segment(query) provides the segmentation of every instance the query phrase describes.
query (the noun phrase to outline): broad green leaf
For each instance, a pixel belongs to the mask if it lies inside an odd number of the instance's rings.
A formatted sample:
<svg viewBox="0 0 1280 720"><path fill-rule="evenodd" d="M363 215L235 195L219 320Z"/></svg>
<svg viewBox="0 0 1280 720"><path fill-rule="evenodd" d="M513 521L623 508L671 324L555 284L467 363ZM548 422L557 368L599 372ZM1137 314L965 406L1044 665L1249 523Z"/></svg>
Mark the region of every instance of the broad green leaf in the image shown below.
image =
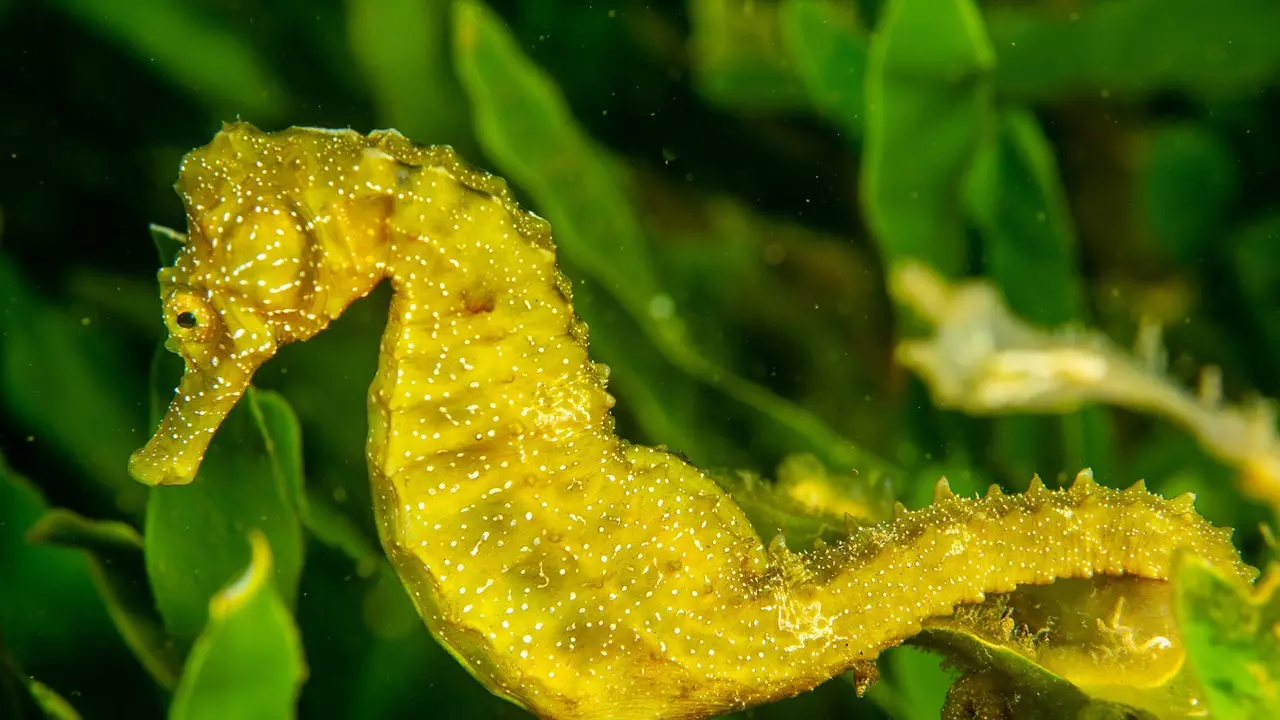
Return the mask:
<svg viewBox="0 0 1280 720"><path fill-rule="evenodd" d="M782 36L799 78L806 90L810 102L823 115L836 123L844 133L847 140L853 141L861 136L864 124L864 89L867 61L868 39L852 5L826 0L783 0L778 10Z"/></svg>
<svg viewBox="0 0 1280 720"><path fill-rule="evenodd" d="M139 373L130 366L125 345L114 331L91 313L77 318L71 311L43 301L27 285L17 268L0 254L0 388L0 404L31 433L31 439L49 446L100 487L86 486L86 491L105 495L104 499L132 515L142 510L146 490L127 476L127 461L145 421L135 400L143 391Z"/></svg>
<svg viewBox="0 0 1280 720"><path fill-rule="evenodd" d="M294 504L296 496L278 470L275 449L288 442L266 434L256 417L257 390L251 388L219 429L194 481L189 485L151 488L144 535L147 571L165 627L178 643L190 643L206 624L210 598L249 561L250 548L244 537L253 529L262 532L274 547L273 575L277 590L288 607L294 605L303 559L303 534Z"/></svg>
<svg viewBox="0 0 1280 720"><path fill-rule="evenodd" d="M90 520L68 510L56 508L47 512L28 531L27 536L33 542L83 551L88 562L90 575L113 621L127 644L155 680L165 689L173 689L182 664L177 649L164 632L146 577L142 538L132 526L120 522Z"/></svg>
<svg viewBox="0 0 1280 720"><path fill-rule="evenodd" d="M1200 558L1183 553L1176 563L1173 583L1176 595L1174 610L1190 664L1204 689L1209 709L1218 720L1265 720L1273 717L1280 706L1280 618L1280 566L1272 566L1253 587L1245 586L1236 579L1225 576Z"/></svg>
<svg viewBox="0 0 1280 720"><path fill-rule="evenodd" d="M195 5L174 0L138 0L106 6L94 0L56 0L54 4L74 19L120 44L179 86L191 89L218 116L229 119L241 114L263 122L282 117L293 103L286 89L243 37L210 21Z"/></svg>
<svg viewBox="0 0 1280 720"><path fill-rule="evenodd" d="M275 469L277 479L290 497L303 526L320 540L344 552L357 562L357 572L363 576L371 575L383 558L381 552L344 516L321 499L309 492L303 470L302 433L295 412L281 394L267 390L256 390L251 406Z"/></svg>
<svg viewBox="0 0 1280 720"><path fill-rule="evenodd" d="M297 698L308 673L300 637L287 603L280 594L268 538L256 530L248 534L248 543L252 549L248 565L241 575L223 587L208 602L208 624L196 640L189 655L169 715L171 720L220 720L224 718L271 719L294 717Z"/></svg>
<svg viewBox="0 0 1280 720"><path fill-rule="evenodd" d="M482 2L467 0L456 5L455 63L471 103L481 145L511 179L527 189L554 226L564 261L591 276L624 307L666 359L680 370L758 411L760 442L773 442L779 456L798 451L812 452L833 468L853 468L877 478L887 472L887 464L848 442L804 409L710 362L696 348L671 297L658 280L641 225L610 161L576 123L555 83L525 57L499 19ZM617 367L628 361L625 356L599 355L604 361ZM609 332L597 324L592 333Z"/></svg>
<svg viewBox="0 0 1280 720"><path fill-rule="evenodd" d="M806 106L807 97L783 41L777 3L751 0L690 0L687 4L691 36L690 51L696 85L700 93L713 103L730 107L777 110Z"/></svg>
<svg viewBox="0 0 1280 720"><path fill-rule="evenodd" d="M1251 92L1271 81L1280 67L1280 45L1275 42L1274 28L1280 27L1280 5L1268 0L1127 0L1083 4L1069 13L1050 13L1045 6L1007 4L988 13L988 22L994 46L999 49L998 87L1001 93L1025 98L1048 99L1075 92L1110 95L1146 95L1180 90L1212 97Z"/></svg>
<svg viewBox="0 0 1280 720"><path fill-rule="evenodd" d="M1016 314L1036 324L1054 326L1085 321L1084 283L1079 274L1075 233L1051 146L1031 113L1016 107L1000 114L998 132L985 143L975 160L966 191L968 211L978 228L988 275ZM994 451L1011 477L1028 477L1035 472L1089 465L1109 473L1109 415L1101 408L1087 408L1061 418L1006 417L996 421ZM1060 457L1045 451L1061 447Z"/></svg>
<svg viewBox="0 0 1280 720"><path fill-rule="evenodd" d="M927 263L946 276L957 277L965 270L967 244L961 203L963 183L982 140L995 128L990 77L995 58L973 0L887 0L870 45L865 98L867 125L861 172L863 205L887 268L909 258Z"/></svg>
<svg viewBox="0 0 1280 720"><path fill-rule="evenodd" d="M888 649L877 661L882 678L867 690L867 696L895 720L937 720L945 702L948 689L958 677L956 671L943 667L944 662L936 655L908 645Z"/></svg>
<svg viewBox="0 0 1280 720"><path fill-rule="evenodd" d="M452 144L465 154L469 140L469 125L466 102L450 64L449 0L349 0L346 4L348 38L352 54L364 72L378 108L379 122L421 142L433 144Z"/></svg>

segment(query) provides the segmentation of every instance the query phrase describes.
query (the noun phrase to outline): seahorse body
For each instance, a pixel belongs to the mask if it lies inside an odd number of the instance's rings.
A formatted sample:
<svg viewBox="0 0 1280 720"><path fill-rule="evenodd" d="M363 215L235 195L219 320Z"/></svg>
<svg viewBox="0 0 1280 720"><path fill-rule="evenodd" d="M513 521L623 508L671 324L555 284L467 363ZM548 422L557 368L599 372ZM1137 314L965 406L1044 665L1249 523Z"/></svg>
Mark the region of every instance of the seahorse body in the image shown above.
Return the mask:
<svg viewBox="0 0 1280 720"><path fill-rule="evenodd" d="M1083 477L1068 491L958 499L941 483L934 503L823 550L797 554L776 545L769 550L731 499L703 473L670 453L626 443L614 435L606 369L588 360L586 329L574 314L567 280L557 271L548 224L514 204L502 180L464 166L449 149L417 147L397 133L293 129L271 134L239 122L184 158L177 187L187 207L190 236L174 266L160 272L171 345L187 362L180 388L156 436L130 460L133 474L152 485L190 483L212 433L261 365L283 343L309 338L386 276L395 292L369 399L368 461L382 543L430 630L487 687L545 717L701 718L805 691L914 634L923 620L1021 584L1107 573L1167 579L1174 548L1188 548L1251 579L1225 533L1206 524L1185 501L1167 501L1137 488L1118 493Z"/></svg>

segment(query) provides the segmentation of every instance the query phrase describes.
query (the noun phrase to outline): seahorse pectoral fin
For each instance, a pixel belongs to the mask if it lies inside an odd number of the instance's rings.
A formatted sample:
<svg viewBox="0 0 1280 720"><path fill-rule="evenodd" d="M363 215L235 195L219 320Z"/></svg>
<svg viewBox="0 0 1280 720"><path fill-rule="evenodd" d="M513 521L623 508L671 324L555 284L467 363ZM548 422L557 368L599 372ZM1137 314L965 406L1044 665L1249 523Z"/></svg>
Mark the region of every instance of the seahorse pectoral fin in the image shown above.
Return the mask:
<svg viewBox="0 0 1280 720"><path fill-rule="evenodd" d="M225 363L215 368L194 368L189 363L171 402L156 431L146 444L131 455L128 466L131 476L148 485L185 485L193 480L215 432L248 387L254 371L260 362Z"/></svg>

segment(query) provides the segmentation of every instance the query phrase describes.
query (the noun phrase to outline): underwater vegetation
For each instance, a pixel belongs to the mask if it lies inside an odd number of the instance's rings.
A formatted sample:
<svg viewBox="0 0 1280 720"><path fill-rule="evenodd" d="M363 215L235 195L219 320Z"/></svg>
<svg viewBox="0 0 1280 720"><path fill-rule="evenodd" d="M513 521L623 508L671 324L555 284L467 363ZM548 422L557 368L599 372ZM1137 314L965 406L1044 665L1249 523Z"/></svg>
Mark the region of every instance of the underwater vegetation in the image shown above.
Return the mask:
<svg viewBox="0 0 1280 720"><path fill-rule="evenodd" d="M940 0L616 3L416 1L245 4L0 2L8 167L0 200L0 712L6 717L822 717L1273 717L1280 704L1280 604L1272 527L1280 502L1276 396L1280 51L1271 39L1280 11L1266 2L975 3Z"/></svg>

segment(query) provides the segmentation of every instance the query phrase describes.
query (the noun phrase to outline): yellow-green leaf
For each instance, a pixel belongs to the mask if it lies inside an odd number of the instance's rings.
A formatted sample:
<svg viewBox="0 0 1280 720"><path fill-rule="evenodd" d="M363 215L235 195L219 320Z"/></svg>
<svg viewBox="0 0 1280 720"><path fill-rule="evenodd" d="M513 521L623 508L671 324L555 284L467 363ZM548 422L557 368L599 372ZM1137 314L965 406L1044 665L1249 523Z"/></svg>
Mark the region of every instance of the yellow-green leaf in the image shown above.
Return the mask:
<svg viewBox="0 0 1280 720"><path fill-rule="evenodd" d="M1237 579L1224 576L1202 559L1184 553L1176 563L1173 581L1176 595L1174 609L1189 661L1205 692L1209 708L1217 720L1264 720L1275 717L1280 704L1280 591L1280 566L1274 566L1252 587L1245 586Z"/></svg>
<svg viewBox="0 0 1280 720"><path fill-rule="evenodd" d="M227 717L248 720L276 720L295 716L296 702L307 672L300 635L292 617L277 588L270 545L264 533L252 531L247 538L252 551L248 566L239 577L221 589L209 602L207 626L197 639L190 653L170 711L170 720L222 720Z"/></svg>

